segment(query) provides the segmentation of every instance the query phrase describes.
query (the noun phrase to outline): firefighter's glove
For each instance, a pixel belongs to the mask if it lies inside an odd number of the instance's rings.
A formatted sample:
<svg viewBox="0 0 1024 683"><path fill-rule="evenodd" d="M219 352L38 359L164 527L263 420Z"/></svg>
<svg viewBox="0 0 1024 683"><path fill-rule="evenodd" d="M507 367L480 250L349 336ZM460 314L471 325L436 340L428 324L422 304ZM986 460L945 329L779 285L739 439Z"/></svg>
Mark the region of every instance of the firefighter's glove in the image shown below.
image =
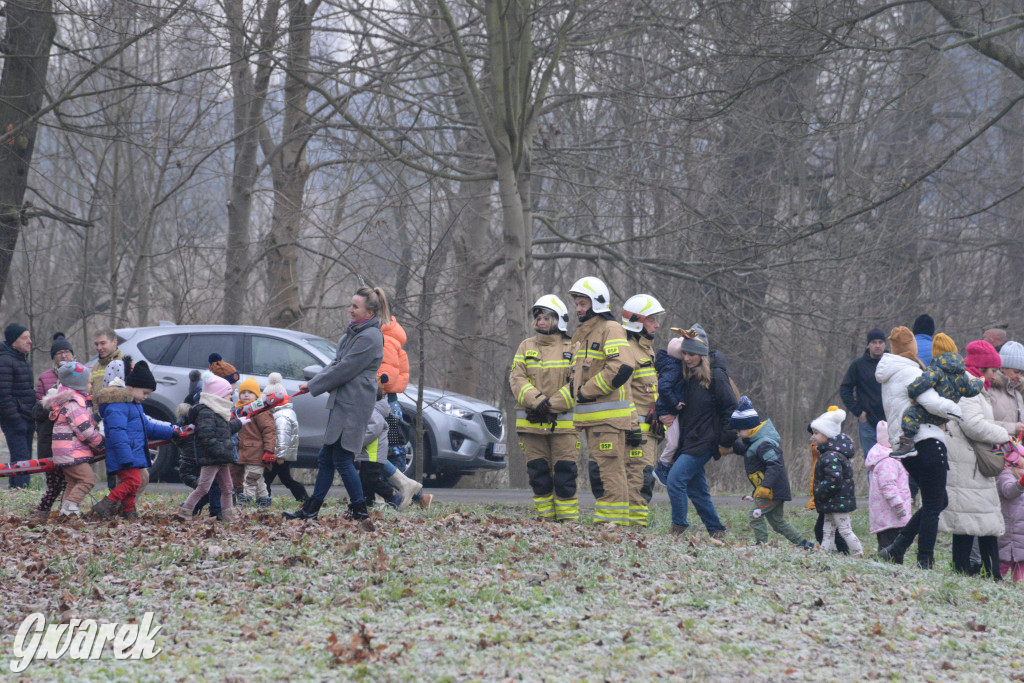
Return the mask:
<svg viewBox="0 0 1024 683"><path fill-rule="evenodd" d="M576 403L579 404L593 403L596 400L594 399L585 398L582 393L582 388L576 393Z"/></svg>
<svg viewBox="0 0 1024 683"><path fill-rule="evenodd" d="M533 410L527 411L527 420L532 423L548 423L552 421L550 401L549 399L545 399L535 408Z"/></svg>
<svg viewBox="0 0 1024 683"><path fill-rule="evenodd" d="M626 446L633 448L641 446L643 443L643 433L639 430L630 430L625 432L625 442Z"/></svg>

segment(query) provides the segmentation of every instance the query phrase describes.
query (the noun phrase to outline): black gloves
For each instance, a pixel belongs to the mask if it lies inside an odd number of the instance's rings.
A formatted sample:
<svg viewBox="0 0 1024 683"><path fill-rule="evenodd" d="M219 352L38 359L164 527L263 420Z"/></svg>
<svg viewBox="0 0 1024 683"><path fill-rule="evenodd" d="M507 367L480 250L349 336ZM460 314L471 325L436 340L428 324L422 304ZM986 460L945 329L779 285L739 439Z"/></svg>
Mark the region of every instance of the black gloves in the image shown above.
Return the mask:
<svg viewBox="0 0 1024 683"><path fill-rule="evenodd" d="M643 436L641 430L630 430L625 432L625 444L629 447L633 448L641 446L643 443Z"/></svg>

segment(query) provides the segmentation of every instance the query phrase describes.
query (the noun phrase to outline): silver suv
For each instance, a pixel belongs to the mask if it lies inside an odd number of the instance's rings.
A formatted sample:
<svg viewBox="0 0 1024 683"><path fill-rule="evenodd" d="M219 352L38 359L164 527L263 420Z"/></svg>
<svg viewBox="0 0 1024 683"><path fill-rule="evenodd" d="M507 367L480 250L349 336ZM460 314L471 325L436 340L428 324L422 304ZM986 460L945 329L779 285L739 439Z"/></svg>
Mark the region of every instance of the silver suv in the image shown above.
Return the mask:
<svg viewBox="0 0 1024 683"><path fill-rule="evenodd" d="M162 322L159 326L116 329L120 349L135 360L146 360L150 365L158 387L144 404L145 411L156 419L172 421L176 406L184 401L188 390L190 370L208 368L208 356L215 351L235 367L242 376L254 376L263 387L270 372L279 372L289 393L296 393L299 383L308 380L334 359L337 343L297 331L266 327L215 325L177 325ZM424 454L420 462L425 478L436 486L452 486L465 474L481 469L501 469L506 467L504 433L501 412L496 408L467 396L423 387ZM327 394L312 398L309 394L297 397L293 402L300 424L299 467L315 467L328 417ZM162 447L155 456L151 471L153 481L174 479L178 453L174 445ZM399 399L405 418L411 422L415 413L417 389L412 385Z"/></svg>

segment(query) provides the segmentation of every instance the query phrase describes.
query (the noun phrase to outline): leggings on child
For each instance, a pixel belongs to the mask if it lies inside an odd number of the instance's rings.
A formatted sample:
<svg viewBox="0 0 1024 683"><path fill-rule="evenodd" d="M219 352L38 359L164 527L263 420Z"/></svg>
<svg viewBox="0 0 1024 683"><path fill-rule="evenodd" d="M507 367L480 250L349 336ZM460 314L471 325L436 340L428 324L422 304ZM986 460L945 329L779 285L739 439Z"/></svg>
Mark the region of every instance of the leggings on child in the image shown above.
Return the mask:
<svg viewBox="0 0 1024 683"><path fill-rule="evenodd" d="M196 504L208 491L215 480L221 489L221 509L225 512L232 509L232 485L230 469L229 465L212 465L202 466L196 488L190 494L182 506L188 510L193 510Z"/></svg>
<svg viewBox="0 0 1024 683"><path fill-rule="evenodd" d="M850 513L826 513L823 528L823 537L821 548L826 551L831 551L835 549L835 538L837 531L846 542L852 554L856 556L863 554L863 549L859 540L852 530Z"/></svg>
<svg viewBox="0 0 1024 683"><path fill-rule="evenodd" d="M110 500L122 503L121 512L129 512L135 509L136 502L136 498L142 486L142 468L129 468L117 471L117 478L118 482L114 489L107 496Z"/></svg>
<svg viewBox="0 0 1024 683"><path fill-rule="evenodd" d="M63 472L58 469L47 472L45 476L46 482L46 488L39 504L36 509L40 511L44 511L49 512L56 501L64 491L66 486L66 481Z"/></svg>

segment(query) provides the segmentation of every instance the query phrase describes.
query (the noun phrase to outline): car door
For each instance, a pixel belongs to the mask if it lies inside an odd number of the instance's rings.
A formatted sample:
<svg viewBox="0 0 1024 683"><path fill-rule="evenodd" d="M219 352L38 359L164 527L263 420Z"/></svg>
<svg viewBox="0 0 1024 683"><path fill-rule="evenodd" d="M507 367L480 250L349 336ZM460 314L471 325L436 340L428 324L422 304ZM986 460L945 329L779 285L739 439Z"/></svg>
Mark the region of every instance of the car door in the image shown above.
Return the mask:
<svg viewBox="0 0 1024 683"><path fill-rule="evenodd" d="M284 386L290 395L297 393L299 384L306 381L303 371L308 366L322 366L322 361L308 351L291 341L265 335L254 334L246 336L249 348L247 370L265 387L270 372L279 372L282 376ZM327 395L315 397L305 394L292 399L299 423L300 447L304 455L314 455L321 447L328 420Z"/></svg>

